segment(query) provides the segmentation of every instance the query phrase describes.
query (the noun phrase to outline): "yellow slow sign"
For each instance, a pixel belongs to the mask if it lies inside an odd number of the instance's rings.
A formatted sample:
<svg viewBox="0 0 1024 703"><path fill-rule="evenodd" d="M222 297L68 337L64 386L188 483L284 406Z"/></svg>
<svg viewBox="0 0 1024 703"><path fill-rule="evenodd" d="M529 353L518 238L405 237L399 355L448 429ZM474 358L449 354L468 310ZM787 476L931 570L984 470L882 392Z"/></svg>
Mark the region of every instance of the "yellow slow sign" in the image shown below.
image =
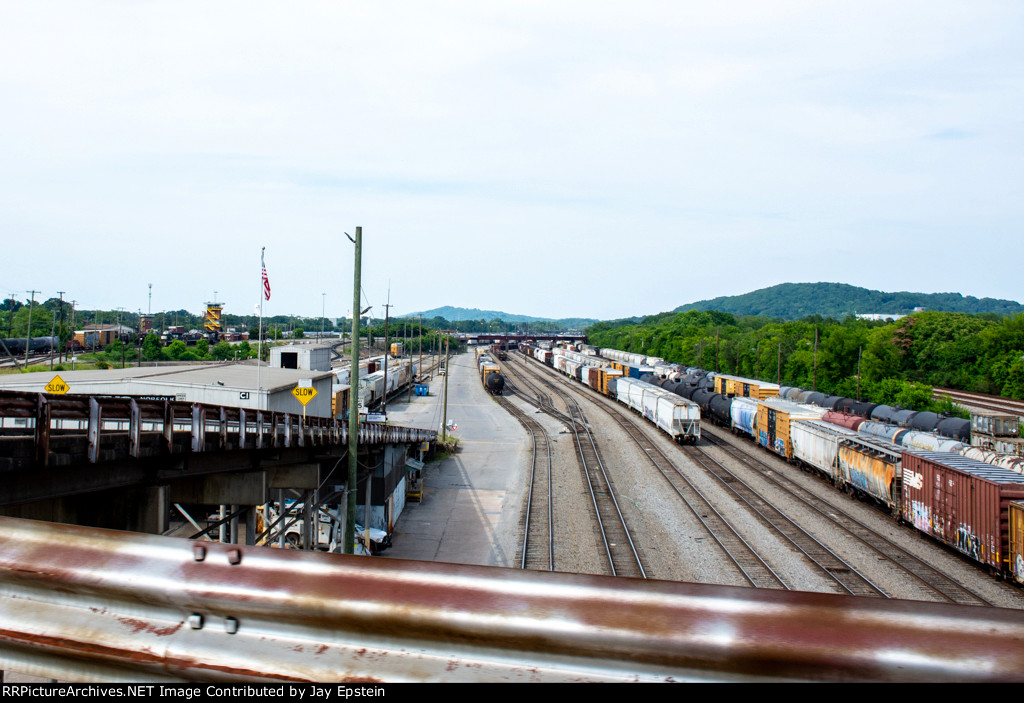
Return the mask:
<svg viewBox="0 0 1024 703"><path fill-rule="evenodd" d="M52 394L66 394L69 390L69 385L57 374L45 387L45 392Z"/></svg>
<svg viewBox="0 0 1024 703"><path fill-rule="evenodd" d="M317 394L316 389L311 387L300 387L298 386L293 389L292 393L304 406L314 398Z"/></svg>

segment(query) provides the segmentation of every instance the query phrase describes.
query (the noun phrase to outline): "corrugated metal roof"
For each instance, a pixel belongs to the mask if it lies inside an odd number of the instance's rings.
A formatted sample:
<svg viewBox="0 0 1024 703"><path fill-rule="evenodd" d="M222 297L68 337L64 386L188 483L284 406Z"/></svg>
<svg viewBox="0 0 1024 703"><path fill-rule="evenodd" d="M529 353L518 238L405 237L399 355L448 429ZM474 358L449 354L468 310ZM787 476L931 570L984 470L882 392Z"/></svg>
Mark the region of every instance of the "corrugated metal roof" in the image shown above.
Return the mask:
<svg viewBox="0 0 1024 703"><path fill-rule="evenodd" d="M957 470L994 483L1007 484L1024 484L1024 476L1011 470L952 453L912 450L904 449L904 453L920 457L944 467Z"/></svg>

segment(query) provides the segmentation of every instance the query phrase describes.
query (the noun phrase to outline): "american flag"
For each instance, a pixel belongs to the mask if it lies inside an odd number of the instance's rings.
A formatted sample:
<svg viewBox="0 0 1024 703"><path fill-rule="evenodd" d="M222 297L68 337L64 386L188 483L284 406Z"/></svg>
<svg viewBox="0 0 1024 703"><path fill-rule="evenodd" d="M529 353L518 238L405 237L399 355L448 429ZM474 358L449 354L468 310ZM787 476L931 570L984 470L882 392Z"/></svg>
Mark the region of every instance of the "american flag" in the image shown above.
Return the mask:
<svg viewBox="0 0 1024 703"><path fill-rule="evenodd" d="M263 251L261 250L262 281L265 299L269 301L271 294L271 290L268 277L264 259Z"/></svg>

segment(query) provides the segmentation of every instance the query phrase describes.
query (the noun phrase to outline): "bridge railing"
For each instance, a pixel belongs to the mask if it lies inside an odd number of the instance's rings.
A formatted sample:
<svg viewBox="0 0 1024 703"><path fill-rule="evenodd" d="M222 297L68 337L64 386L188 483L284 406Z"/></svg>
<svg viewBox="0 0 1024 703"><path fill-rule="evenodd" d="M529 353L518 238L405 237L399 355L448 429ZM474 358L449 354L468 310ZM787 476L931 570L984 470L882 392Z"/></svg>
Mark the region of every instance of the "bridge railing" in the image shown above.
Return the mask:
<svg viewBox="0 0 1024 703"><path fill-rule="evenodd" d="M0 668L64 680L313 681L363 682L440 681L688 681L699 680L926 681L1021 681L1024 677L1024 611L642 580L303 552L192 541L0 517Z"/></svg>
<svg viewBox="0 0 1024 703"><path fill-rule="evenodd" d="M185 450L193 452L232 449L284 448L346 444L348 440L348 422L337 418L303 417L297 414L160 399L112 396L59 395L0 390L0 431L5 439L31 436L35 444L35 461L42 466L48 466L52 456L51 445L56 438L84 432L88 442L87 456L90 463L101 462L104 438L111 434L128 435L127 456L140 459L145 453L143 435L159 436L160 451L165 454L181 451L181 442L176 446L176 437L186 433ZM359 425L359 442L379 443L429 441L437 434L431 431L375 425Z"/></svg>

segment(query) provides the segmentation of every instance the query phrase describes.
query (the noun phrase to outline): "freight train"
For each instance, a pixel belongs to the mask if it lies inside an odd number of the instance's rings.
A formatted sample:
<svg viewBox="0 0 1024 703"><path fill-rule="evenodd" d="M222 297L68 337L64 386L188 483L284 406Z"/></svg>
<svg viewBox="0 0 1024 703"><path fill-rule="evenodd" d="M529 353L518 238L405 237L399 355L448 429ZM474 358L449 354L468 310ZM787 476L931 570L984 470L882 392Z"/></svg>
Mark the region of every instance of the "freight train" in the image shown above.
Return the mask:
<svg viewBox="0 0 1024 703"><path fill-rule="evenodd" d="M545 350L526 343L521 343L520 350L599 392L620 402L638 413L667 434L677 443L695 443L700 437L700 408L692 402L668 392L657 386L640 380L623 371L624 362L609 360L563 348Z"/></svg>
<svg viewBox="0 0 1024 703"><path fill-rule="evenodd" d="M485 388L493 395L501 396L506 382L500 371L500 367L493 359L489 353L485 352L477 354L477 362L482 382Z"/></svg>
<svg viewBox="0 0 1024 703"><path fill-rule="evenodd" d="M662 359L585 346L565 352L520 345L523 352L608 394L608 386L639 376L652 386L697 404L703 418L745 436L758 445L825 478L839 490L883 506L895 519L949 546L1004 577L1024 584L1024 474L977 460L969 456L970 422L879 405L666 363ZM591 375L605 376L604 389L584 380Z"/></svg>
<svg viewBox="0 0 1024 703"><path fill-rule="evenodd" d="M409 384L415 376L417 370L415 366L407 360L392 361L388 366L386 378L383 368L371 372L359 377L359 404L362 412L378 405L386 398Z"/></svg>
<svg viewBox="0 0 1024 703"><path fill-rule="evenodd" d="M60 351L60 341L58 337L52 336L45 337L32 337L29 341L24 338L9 338L1 340L3 344L12 355L26 354L26 342L30 353L45 353L55 350Z"/></svg>

